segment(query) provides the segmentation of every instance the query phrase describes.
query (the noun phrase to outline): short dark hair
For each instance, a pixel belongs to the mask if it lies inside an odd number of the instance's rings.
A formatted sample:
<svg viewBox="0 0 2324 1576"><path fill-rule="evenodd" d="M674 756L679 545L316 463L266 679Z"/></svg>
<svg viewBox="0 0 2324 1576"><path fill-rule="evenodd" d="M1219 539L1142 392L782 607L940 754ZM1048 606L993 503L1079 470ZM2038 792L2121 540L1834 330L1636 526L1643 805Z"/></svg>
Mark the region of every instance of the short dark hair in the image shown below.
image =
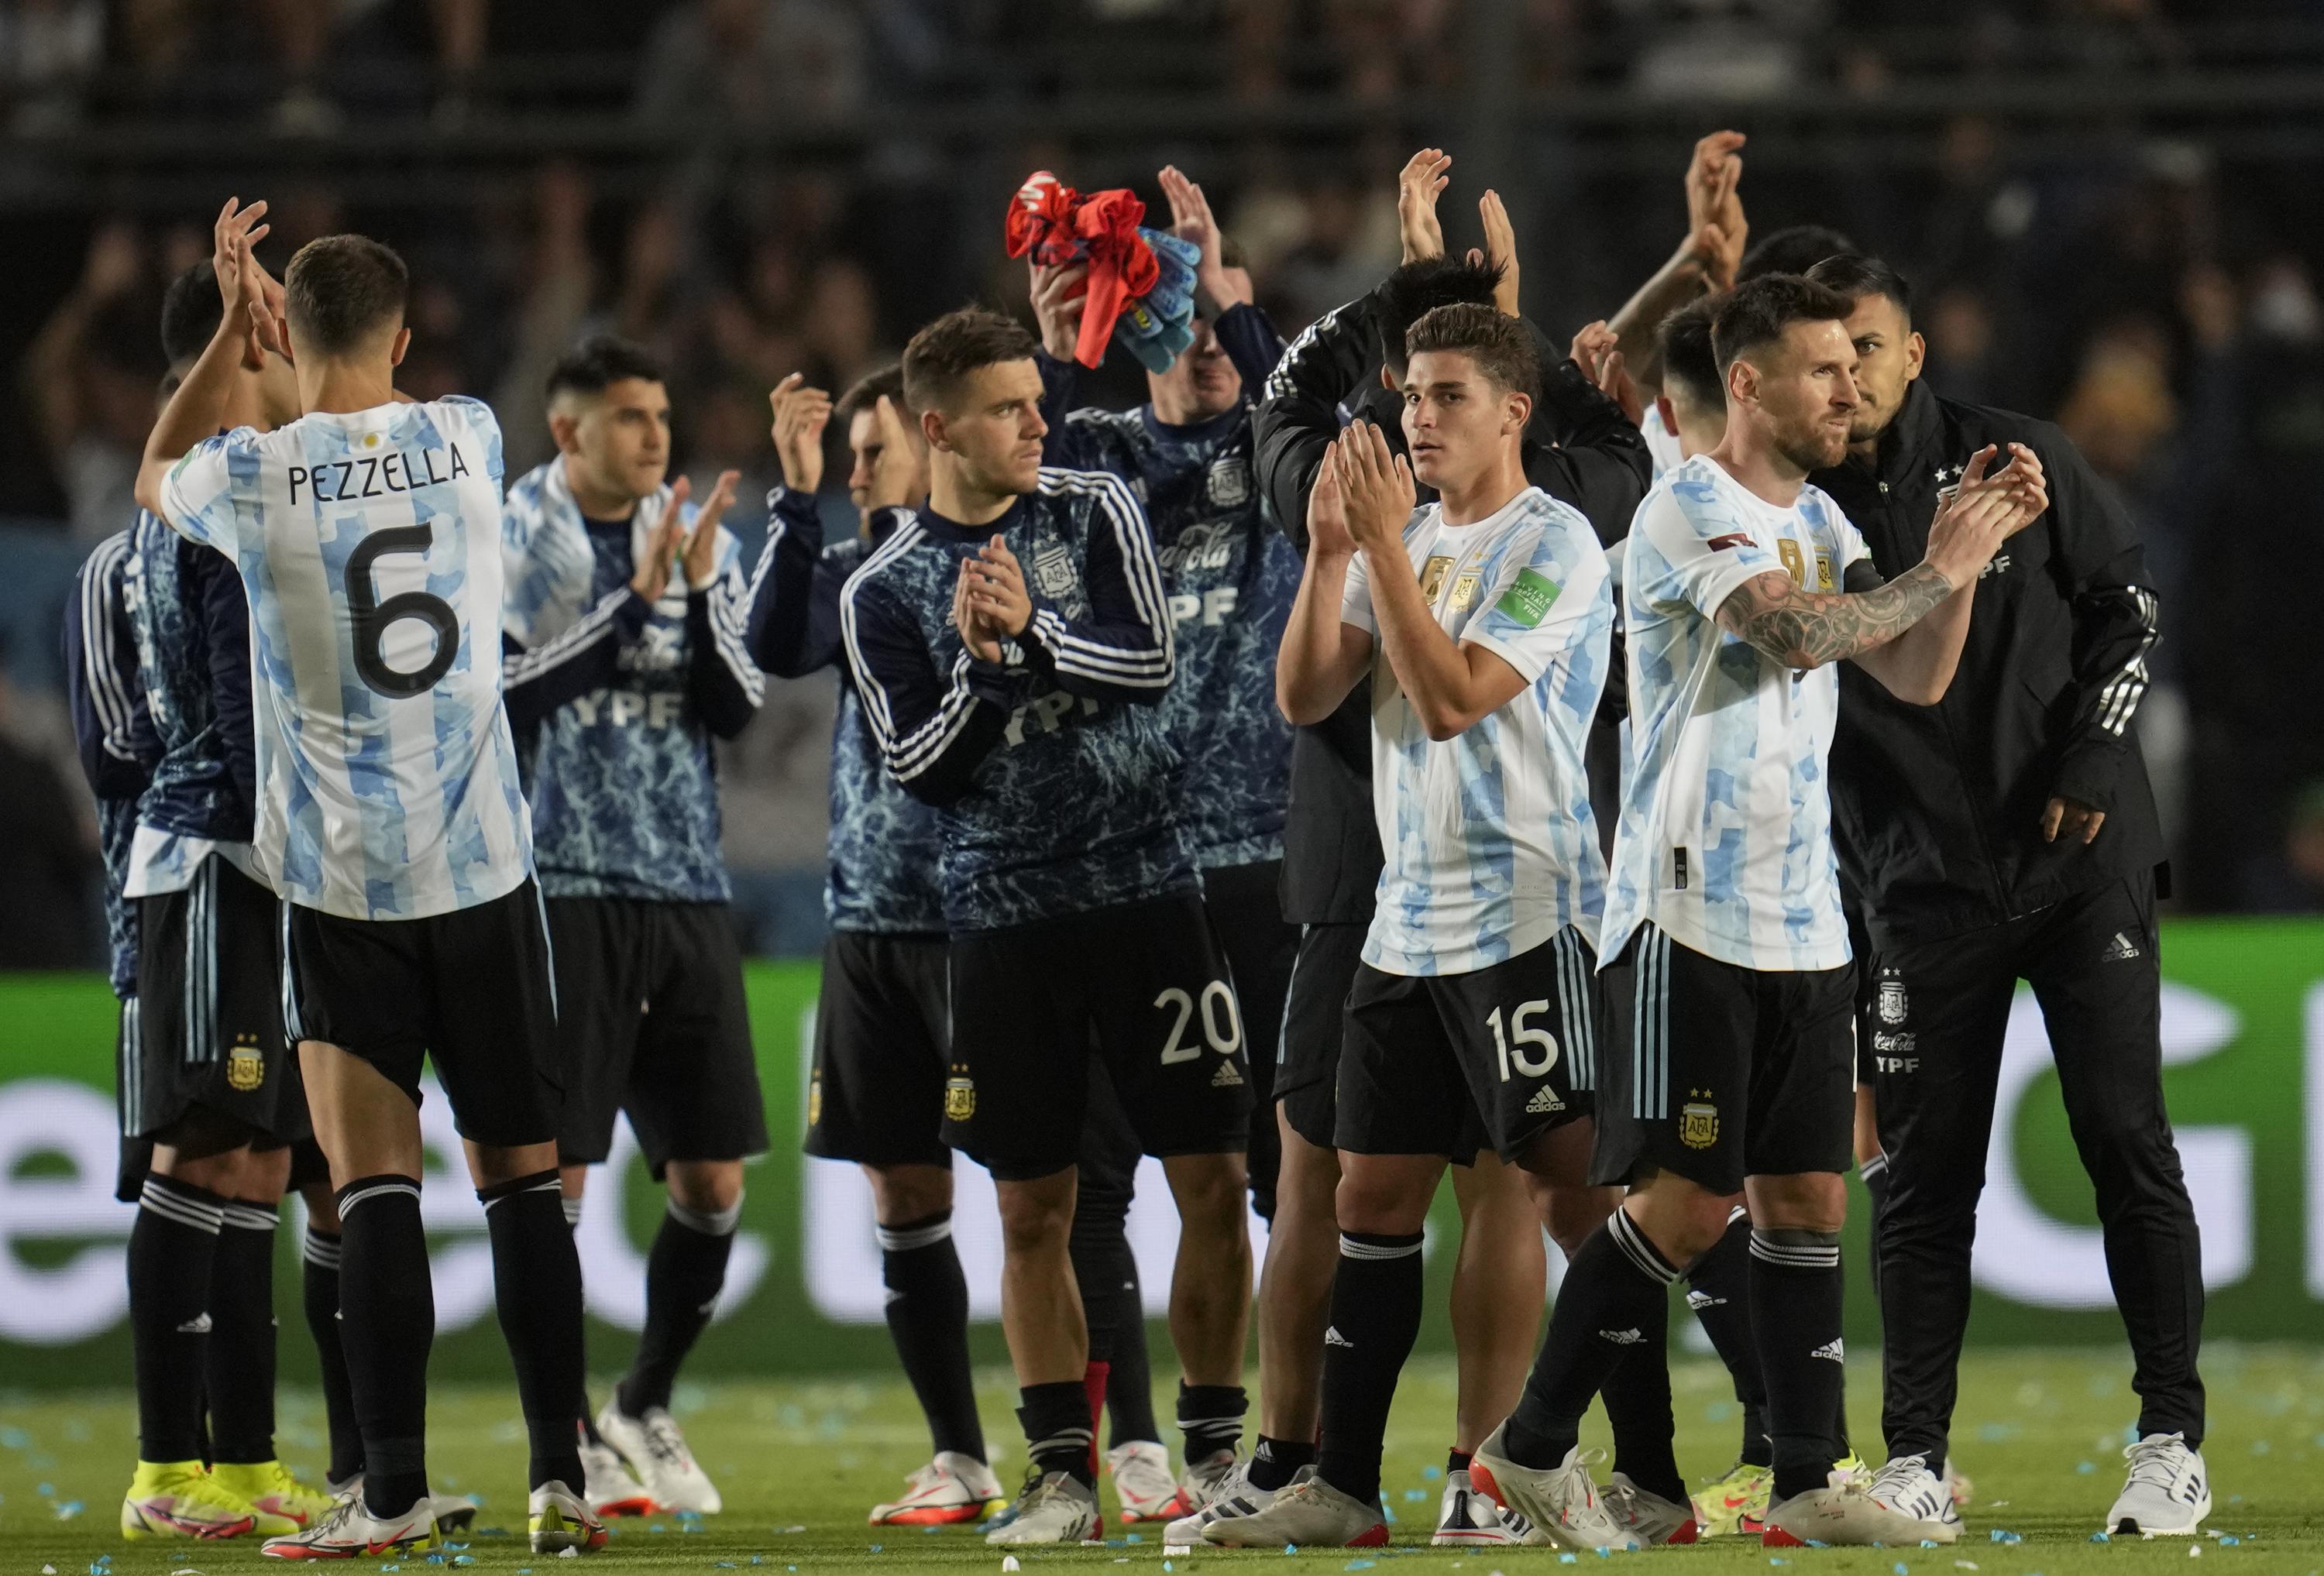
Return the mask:
<svg viewBox="0 0 2324 1576"><path fill-rule="evenodd" d="M1539 365L1530 336L1520 322L1491 306L1460 301L1433 309L1409 327L1404 344L1404 363L1425 352L1461 353L1469 356L1480 374L1499 388L1539 399Z"/></svg>
<svg viewBox="0 0 2324 1576"><path fill-rule="evenodd" d="M1887 298L1909 321L1911 314L1911 292L1909 283L1900 272L1884 260L1858 253L1843 253L1826 258L1811 269L1805 277L1833 290L1855 302L1871 295Z"/></svg>
<svg viewBox="0 0 2324 1576"><path fill-rule="evenodd" d="M908 343L901 362L901 381L908 405L916 413L936 408L971 374L989 365L1033 358L1037 345L1029 332L1018 321L987 309L971 306L947 313L922 327Z"/></svg>
<svg viewBox="0 0 2324 1576"><path fill-rule="evenodd" d="M571 392L587 396L601 394L612 382L630 379L665 383L668 380L659 361L643 346L609 333L588 336L567 351L553 364L545 384L545 399L551 403L562 393Z"/></svg>
<svg viewBox="0 0 2324 1576"><path fill-rule="evenodd" d="M1738 283L1775 273L1803 274L1826 257L1859 251L1853 240L1827 226L1806 225L1783 228L1766 235L1746 253L1738 268Z"/></svg>
<svg viewBox="0 0 2324 1576"><path fill-rule="evenodd" d="M862 376L843 392L836 403L835 412L843 423L851 421L857 413L874 410L879 398L886 397L896 402L899 409L903 404L904 374L901 363L882 367Z"/></svg>
<svg viewBox="0 0 2324 1576"><path fill-rule="evenodd" d="M1705 295L1664 317L1655 332L1665 390L1676 383L1699 406L1712 410L1724 405L1724 384L1720 362L1713 347L1713 324L1726 298L1723 294Z"/></svg>
<svg viewBox="0 0 2324 1576"><path fill-rule="evenodd" d="M342 234L311 240L292 257L285 276L286 315L297 336L327 356L350 351L384 326L401 326L408 295L409 272L401 258L387 245L360 235Z"/></svg>
<svg viewBox="0 0 2324 1576"><path fill-rule="evenodd" d="M212 263L205 260L184 270L170 281L163 293L161 328L161 346L167 364L175 369L198 357L217 333L224 312Z"/></svg>
<svg viewBox="0 0 2324 1576"><path fill-rule="evenodd" d="M1375 310L1386 355L1391 366L1401 370L1410 329L1424 317L1440 307L1454 304L1492 305L1495 290L1504 272L1504 265L1489 260L1478 264L1449 253L1438 257L1403 264L1389 274L1374 293Z"/></svg>
<svg viewBox="0 0 2324 1576"><path fill-rule="evenodd" d="M1797 274L1770 274L1740 284L1727 296L1716 310L1711 334L1717 368L1722 381L1734 361L1747 352L1776 340L1790 324L1799 321L1845 321L1853 309L1849 298Z"/></svg>

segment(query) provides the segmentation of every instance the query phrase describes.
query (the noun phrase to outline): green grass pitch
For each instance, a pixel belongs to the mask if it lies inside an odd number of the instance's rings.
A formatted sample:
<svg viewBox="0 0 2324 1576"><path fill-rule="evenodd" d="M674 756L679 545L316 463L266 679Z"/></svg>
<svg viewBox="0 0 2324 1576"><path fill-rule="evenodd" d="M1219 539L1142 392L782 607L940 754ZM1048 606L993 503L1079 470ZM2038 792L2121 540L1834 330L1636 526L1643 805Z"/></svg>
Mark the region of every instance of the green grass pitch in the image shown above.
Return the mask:
<svg viewBox="0 0 2324 1576"><path fill-rule="evenodd" d="M1953 1548L1769 1551L1735 1540L1614 1557L1689 1572L1801 1576L1809 1571L2003 1576L2172 1571L2301 1576L2324 1569L2324 1350L2219 1348L2206 1355L2211 1401L2212 1537L2135 1544L2088 1542L2120 1483L2122 1430L2135 1416L2124 1353L2051 1350L1977 1355L1967 1364L1955 1453L1977 1486L1965 1537ZM696 1525L628 1520L600 1560L606 1568L705 1576L725 1568L775 1576L839 1571L999 1572L1002 1555L968 1530L870 1529L862 1515L926 1455L926 1438L906 1387L891 1375L810 1382L742 1381L682 1386L678 1409L701 1459L721 1485L729 1508ZM134 1449L134 1407L125 1390L42 1397L0 1389L0 1575L223 1576L267 1567L254 1544L125 1544L115 1526ZM1451 1366L1433 1359L1414 1364L1398 1396L1384 1476L1399 1544L1389 1551L1301 1551L1299 1568L1333 1571L1399 1566L1508 1576L1595 1566L1601 1557L1545 1550L1427 1550L1452 1405ZM431 1401L431 1467L438 1487L480 1499L479 1530L443 1561L472 1562L477 1576L551 1575L522 1548L522 1438L512 1389L482 1387L438 1392ZM1708 1361L1686 1360L1674 1372L1681 1465L1694 1479L1725 1470L1740 1424L1722 1373ZM1131 1543L1110 1522L1104 1548L1018 1552L1022 1566L1157 1571L1164 1562L1157 1526ZM284 1459L313 1479L323 1462L319 1399L309 1391L284 1395L281 1434ZM1005 1481L1022 1466L1005 1373L981 1374L983 1413ZM1280 1551L1204 1551L1170 1560L1171 1575L1283 1564ZM1851 1401L1859 1434L1875 1438L1877 1369L1862 1357L1851 1366ZM437 1566L405 1559L401 1576L438 1576ZM351 1576L395 1566L372 1560L349 1562Z"/></svg>

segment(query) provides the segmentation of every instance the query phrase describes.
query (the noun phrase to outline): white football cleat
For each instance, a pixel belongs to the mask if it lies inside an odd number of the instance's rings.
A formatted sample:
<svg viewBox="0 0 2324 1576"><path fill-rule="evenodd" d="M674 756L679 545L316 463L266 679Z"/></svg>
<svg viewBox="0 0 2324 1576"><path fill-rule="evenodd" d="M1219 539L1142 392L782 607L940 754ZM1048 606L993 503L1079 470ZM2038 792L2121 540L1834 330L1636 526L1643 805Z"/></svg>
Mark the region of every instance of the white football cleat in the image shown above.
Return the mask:
<svg viewBox="0 0 2324 1576"><path fill-rule="evenodd" d="M470 1530L477 1516L477 1505L465 1497L430 1494L430 1504L438 1532L446 1535ZM357 1472L342 1480L326 1480L327 1492L335 1500L344 1495L361 1490L363 1474Z"/></svg>
<svg viewBox="0 0 2324 1576"><path fill-rule="evenodd" d="M1955 1499L1944 1479L1930 1470L1923 1456L1916 1454L1890 1460L1866 1485L1866 1490L1875 1501L1890 1510L1922 1524L1921 1539L1948 1544L1957 1542L1962 1526Z"/></svg>
<svg viewBox="0 0 2324 1576"><path fill-rule="evenodd" d="M622 1456L607 1442L591 1440L577 1423L576 1431L581 1435L577 1448L585 1474L584 1495L593 1514L601 1518L649 1516L657 1508L651 1497L631 1471Z"/></svg>
<svg viewBox="0 0 2324 1576"><path fill-rule="evenodd" d="M1261 1491L1251 1488L1248 1480L1248 1462L1240 1464L1233 1479L1198 1510L1168 1522L1162 1539L1167 1545L1189 1546L1204 1542L1206 1527L1220 1520L1254 1515L1314 1475L1313 1464L1297 1467L1291 1480L1277 1489Z"/></svg>
<svg viewBox="0 0 2324 1576"><path fill-rule="evenodd" d="M1692 1544L1699 1540L1700 1527L1692 1501L1672 1501L1637 1485L1626 1474L1617 1470L1600 1495L1601 1502L1615 1525L1640 1539L1648 1546Z"/></svg>
<svg viewBox="0 0 2324 1576"><path fill-rule="evenodd" d="M1535 1469L1519 1465L1503 1453L1506 1422L1481 1443L1471 1459L1471 1481L1505 1509L1517 1512L1559 1544L1578 1550L1634 1551L1646 1546L1642 1539L1617 1525L1596 1491L1588 1470L1603 1453L1572 1449L1556 1469Z"/></svg>
<svg viewBox="0 0 2324 1576"><path fill-rule="evenodd" d="M1222 1516L1204 1528L1203 1540L1212 1545L1246 1547L1380 1547L1390 1541L1380 1507L1362 1503L1313 1476L1279 1494L1248 1516Z"/></svg>
<svg viewBox="0 0 2324 1576"><path fill-rule="evenodd" d="M2187 1446L2182 1433L2149 1434L2122 1452L2131 1467L2125 1488L2108 1513L2106 1526L2109 1535L2147 1537L2192 1535L2213 1508L2207 1470L2199 1452Z"/></svg>
<svg viewBox="0 0 2324 1576"><path fill-rule="evenodd" d="M603 1548L609 1538L601 1520L590 1510L582 1497L560 1481L552 1480L530 1491L528 1505L528 1531L530 1549L533 1553L587 1553Z"/></svg>
<svg viewBox="0 0 2324 1576"><path fill-rule="evenodd" d="M1102 1538L1102 1519L1093 1490L1062 1470L1040 1473L1037 1470L1012 1507L1013 1517L986 1534L990 1544L1076 1544Z"/></svg>
<svg viewBox="0 0 2324 1576"><path fill-rule="evenodd" d="M871 1525L953 1525L979 1519L988 1505L1004 1497L1001 1486L987 1464L960 1452L943 1452L907 1477L908 1491L897 1500L874 1506L867 1519Z"/></svg>
<svg viewBox="0 0 2324 1576"><path fill-rule="evenodd" d="M1473 1486L1467 1470L1451 1470L1440 1499L1440 1518L1430 1544L1440 1547L1489 1546L1550 1543L1548 1535L1532 1525L1519 1512L1505 1509Z"/></svg>
<svg viewBox="0 0 2324 1576"><path fill-rule="evenodd" d="M1812 1544L1840 1546L1915 1546L1925 1538L1941 1542L1940 1527L1894 1509L1873 1498L1868 1480L1848 1476L1825 1488L1801 1494L1770 1506L1762 1541L1766 1547L1794 1547Z"/></svg>
<svg viewBox="0 0 2324 1576"><path fill-rule="evenodd" d="M1121 1518L1125 1523L1164 1518L1179 1511L1180 1485L1172 1470L1167 1449L1157 1441L1129 1441L1108 1451L1106 1467L1112 1477Z"/></svg>
<svg viewBox="0 0 2324 1576"><path fill-rule="evenodd" d="M267 1540L260 1551L266 1557L292 1560L346 1560L379 1555L425 1552L438 1547L438 1538L430 1498L424 1495L400 1516L380 1517L370 1515L359 1488L336 1498L330 1510L301 1531Z"/></svg>
<svg viewBox="0 0 2324 1576"><path fill-rule="evenodd" d="M604 1439L625 1458L656 1507L663 1513L694 1512L706 1515L720 1513L724 1505L719 1492L691 1454L681 1432L666 1409L650 1406L641 1417L632 1417L622 1411L617 1402L610 1398L599 1414L596 1425Z"/></svg>

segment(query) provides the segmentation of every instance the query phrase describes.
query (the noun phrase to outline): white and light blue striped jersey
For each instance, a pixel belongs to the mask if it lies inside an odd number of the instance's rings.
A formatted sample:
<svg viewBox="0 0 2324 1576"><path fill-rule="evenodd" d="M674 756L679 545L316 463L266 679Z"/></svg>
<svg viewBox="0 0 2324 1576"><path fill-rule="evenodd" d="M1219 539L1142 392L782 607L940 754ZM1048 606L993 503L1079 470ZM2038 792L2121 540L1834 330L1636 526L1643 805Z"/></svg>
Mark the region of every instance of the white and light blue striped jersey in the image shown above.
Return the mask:
<svg viewBox="0 0 2324 1576"><path fill-rule="evenodd" d="M417 918L483 904L515 889L532 871L530 825L502 696L502 439L491 410L469 398L307 416L267 435L244 428L199 445L172 469L162 489L163 514L174 528L234 559L247 590L252 619L257 813L254 843L262 871L286 900L343 917L375 920Z"/></svg>
<svg viewBox="0 0 2324 1576"><path fill-rule="evenodd" d="M1716 620L1722 603L1753 576L1781 571L1811 591L1839 591L1849 564L1869 554L1858 531L1827 494L1808 484L1790 509L1758 499L1709 456L1697 456L1665 476L1641 503L1628 539L1624 588L1629 705L1628 740L1601 958L1611 962L1638 924L1649 920L1682 945L1718 960L1765 972L1838 968L1850 959L1831 834L1827 761L1839 703L1838 672L1830 665L1799 673L1726 631Z"/></svg>
<svg viewBox="0 0 2324 1576"><path fill-rule="evenodd" d="M1462 526L1446 524L1437 503L1416 510L1403 533L1406 558L1441 625L1456 642L1480 645L1503 659L1529 682L1515 697L1451 740L1434 742L1377 645L1372 669L1373 797L1385 862L1362 958L1379 971L1406 976L1470 973L1534 949L1570 925L1595 943L1606 879L1583 765L1583 743L1609 674L1613 606L1605 555L1584 515L1531 486L1490 517ZM1379 638L1364 554L1350 568L1341 617Z"/></svg>

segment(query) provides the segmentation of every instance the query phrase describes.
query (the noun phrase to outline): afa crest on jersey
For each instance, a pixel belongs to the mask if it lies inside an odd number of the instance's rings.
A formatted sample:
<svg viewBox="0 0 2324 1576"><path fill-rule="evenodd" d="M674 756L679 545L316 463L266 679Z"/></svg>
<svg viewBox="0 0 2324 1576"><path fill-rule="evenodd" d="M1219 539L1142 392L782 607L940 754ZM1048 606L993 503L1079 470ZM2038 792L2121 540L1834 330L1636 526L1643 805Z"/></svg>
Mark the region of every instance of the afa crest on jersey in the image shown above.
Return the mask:
<svg viewBox="0 0 2324 1576"><path fill-rule="evenodd" d="M1212 505L1222 508L1237 508L1250 500L1252 492L1250 468L1247 458L1239 452L1220 456L1209 468L1206 484L1207 497Z"/></svg>
<svg viewBox="0 0 2324 1576"><path fill-rule="evenodd" d="M1079 581L1069 550L1061 544L1049 544L1041 548L1035 556L1034 573L1036 585L1045 596L1054 601L1064 597L1076 590Z"/></svg>
<svg viewBox="0 0 2324 1576"><path fill-rule="evenodd" d="M1876 1000L1876 1009L1882 1022L1891 1025L1900 1025L1907 1019L1909 1004L1905 986L1900 979L1883 979L1878 984Z"/></svg>

